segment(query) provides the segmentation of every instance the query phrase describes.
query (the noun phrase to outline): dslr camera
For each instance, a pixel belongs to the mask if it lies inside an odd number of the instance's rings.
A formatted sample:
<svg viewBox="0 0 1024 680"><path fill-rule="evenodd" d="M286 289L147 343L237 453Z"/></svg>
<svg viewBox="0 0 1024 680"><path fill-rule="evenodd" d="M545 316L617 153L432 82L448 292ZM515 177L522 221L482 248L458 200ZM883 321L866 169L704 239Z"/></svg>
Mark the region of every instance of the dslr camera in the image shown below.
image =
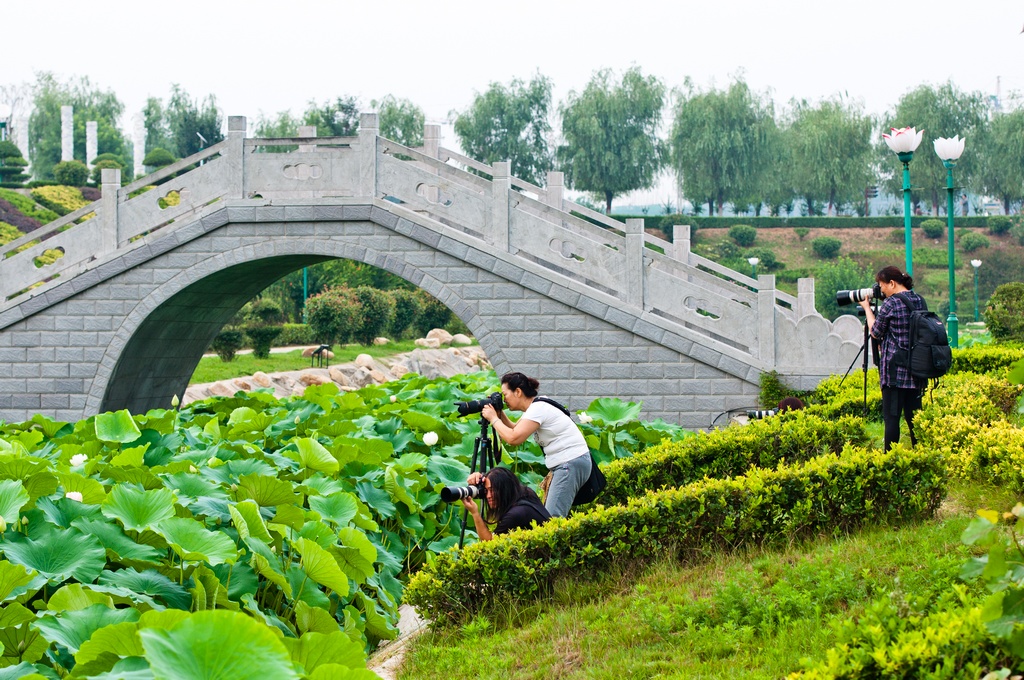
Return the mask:
<svg viewBox="0 0 1024 680"><path fill-rule="evenodd" d="M503 399L500 392L495 392L484 398L465 402L456 402L455 405L460 416L465 416L480 413L486 405L490 404L497 411L503 410Z"/></svg>
<svg viewBox="0 0 1024 680"><path fill-rule="evenodd" d="M442 501L446 503L451 503L466 498L477 498L485 496L485 487L483 483L475 485L467 485L463 487L445 487L441 489L440 496Z"/></svg>
<svg viewBox="0 0 1024 680"><path fill-rule="evenodd" d="M880 284L876 282L871 288L865 288L853 290L840 290L836 292L836 302L838 306L842 306L866 300L876 299L882 299L885 297L880 288Z"/></svg>

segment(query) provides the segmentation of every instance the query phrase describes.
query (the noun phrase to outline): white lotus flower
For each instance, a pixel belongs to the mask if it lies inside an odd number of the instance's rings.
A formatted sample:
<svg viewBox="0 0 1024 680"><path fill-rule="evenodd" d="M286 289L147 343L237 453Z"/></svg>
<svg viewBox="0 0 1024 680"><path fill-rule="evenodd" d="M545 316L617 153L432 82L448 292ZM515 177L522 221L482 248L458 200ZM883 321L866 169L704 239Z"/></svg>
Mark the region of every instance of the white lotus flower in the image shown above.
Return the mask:
<svg viewBox="0 0 1024 680"><path fill-rule="evenodd" d="M390 402L393 403L397 402L397 396L395 395L391 395L390 398Z"/></svg>
<svg viewBox="0 0 1024 680"><path fill-rule="evenodd" d="M79 453L81 454L76 454L71 457L70 462L71 466L78 466L84 464L88 459L88 455Z"/></svg>
<svg viewBox="0 0 1024 680"><path fill-rule="evenodd" d="M176 408L175 409L179 406L180 402L178 395L175 394L172 398L171 402L172 408Z"/></svg>
<svg viewBox="0 0 1024 680"><path fill-rule="evenodd" d="M941 160L948 161L946 160L955 161L963 154L965 140L955 136L952 138L938 138L934 140L933 145L936 153Z"/></svg>
<svg viewBox="0 0 1024 680"><path fill-rule="evenodd" d="M593 418L584 411L578 414L578 418L580 423L587 424L593 422Z"/></svg>
<svg viewBox="0 0 1024 680"><path fill-rule="evenodd" d="M79 502L83 502L83 496L81 492L74 491L70 491L65 494L66 498Z"/></svg>
<svg viewBox="0 0 1024 680"><path fill-rule="evenodd" d="M906 127L901 129L891 128L891 134L882 134L886 143L893 152L898 154L903 153L911 153L917 149L922 140L924 130L918 131L913 127Z"/></svg>
<svg viewBox="0 0 1024 680"><path fill-rule="evenodd" d="M431 431L424 434L423 437L423 442L428 446L433 446L437 444L439 438L436 432Z"/></svg>

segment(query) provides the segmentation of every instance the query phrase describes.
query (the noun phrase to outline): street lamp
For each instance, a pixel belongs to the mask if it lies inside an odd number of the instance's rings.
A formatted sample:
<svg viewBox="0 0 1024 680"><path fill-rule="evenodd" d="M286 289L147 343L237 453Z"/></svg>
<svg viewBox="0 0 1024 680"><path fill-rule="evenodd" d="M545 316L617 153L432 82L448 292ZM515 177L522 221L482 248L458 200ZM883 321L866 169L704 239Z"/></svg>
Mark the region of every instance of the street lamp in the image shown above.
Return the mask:
<svg viewBox="0 0 1024 680"><path fill-rule="evenodd" d="M974 321L979 322L979 301L978 292L979 270L982 264L981 260L974 259L970 262L974 270Z"/></svg>
<svg viewBox="0 0 1024 680"><path fill-rule="evenodd" d="M882 134L885 142L903 164L904 219L905 231L906 274L912 276L912 244L911 221L911 191L909 165L913 158L913 153L919 145L923 136L923 130L917 131L912 127L906 127L901 129L891 128L891 134Z"/></svg>
<svg viewBox="0 0 1024 680"><path fill-rule="evenodd" d="M755 257L751 257L746 261L751 265L752 269L752 278L757 279L756 268L759 262L759 258Z"/></svg>
<svg viewBox="0 0 1024 680"><path fill-rule="evenodd" d="M954 247L954 193L953 170L964 149L964 140L955 135L953 138L936 138L933 143L935 151L947 170L947 191L948 259L949 289L949 315L947 319L947 331L950 338L950 345L954 348L958 347L958 320L956 314L955 288Z"/></svg>

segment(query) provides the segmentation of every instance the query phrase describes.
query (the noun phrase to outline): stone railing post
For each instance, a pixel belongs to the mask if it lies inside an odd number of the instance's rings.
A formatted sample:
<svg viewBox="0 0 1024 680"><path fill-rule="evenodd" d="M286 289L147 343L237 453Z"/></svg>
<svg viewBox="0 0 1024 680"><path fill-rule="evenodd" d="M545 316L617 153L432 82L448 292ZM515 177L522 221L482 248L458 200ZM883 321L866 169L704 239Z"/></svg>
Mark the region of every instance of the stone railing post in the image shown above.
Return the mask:
<svg viewBox="0 0 1024 680"><path fill-rule="evenodd" d="M672 230L672 250L671 254L673 258L682 262L688 264L691 244L691 229L690 225L673 225Z"/></svg>
<svg viewBox="0 0 1024 680"><path fill-rule="evenodd" d="M644 301L643 261L644 239L644 220L639 218L631 218L626 220L624 229L626 242L624 255L626 263L626 277L627 289L625 293L625 301L630 305L642 309Z"/></svg>
<svg viewBox="0 0 1024 680"><path fill-rule="evenodd" d="M95 159L98 154L98 121L86 121L86 164L91 172Z"/></svg>
<svg viewBox="0 0 1024 680"><path fill-rule="evenodd" d="M548 171L546 178L547 190L545 195L539 198L546 204L558 210L563 210L564 190L564 173L559 171Z"/></svg>
<svg viewBox="0 0 1024 680"><path fill-rule="evenodd" d="M377 195L376 186L377 140L379 130L378 117L377 113L361 113L358 133L359 141L360 168L359 173L359 196L373 198Z"/></svg>
<svg viewBox="0 0 1024 680"><path fill-rule="evenodd" d="M229 162L234 168L237 175L234 193L234 198L245 198L248 183L245 174L245 154L244 143L247 131L247 120L245 116L228 116L228 133L229 149L227 154Z"/></svg>
<svg viewBox="0 0 1024 680"><path fill-rule="evenodd" d="M317 130L315 125L310 125L308 126L298 126L298 137L317 137ZM300 144L298 147L298 152L304 153L313 152L316 148L316 144Z"/></svg>
<svg viewBox="0 0 1024 680"><path fill-rule="evenodd" d="M502 252L510 252L509 233L510 229L509 218L509 193L511 189L510 170L510 162L506 161L493 162L492 189L492 209L491 213L492 227L491 231L495 239L495 246Z"/></svg>
<svg viewBox="0 0 1024 680"><path fill-rule="evenodd" d="M61 117L61 162L74 160L73 151L74 130L73 117L73 106L65 105L60 107Z"/></svg>
<svg viewBox="0 0 1024 680"><path fill-rule="evenodd" d="M766 370L773 370L776 365L775 302L776 291L774 275L759 275L758 280L758 356Z"/></svg>
<svg viewBox="0 0 1024 680"><path fill-rule="evenodd" d="M436 159L439 157L439 152L441 136L441 126L436 124L425 124L424 129L424 145L422 151L426 156Z"/></svg>
<svg viewBox="0 0 1024 680"><path fill-rule="evenodd" d="M803 317L812 314L816 312L815 297L815 283L813 278L800 278L798 281L798 290L796 316L798 320Z"/></svg>
<svg viewBox="0 0 1024 680"><path fill-rule="evenodd" d="M104 255L117 250L120 241L118 213L118 192L121 186L121 170L116 168L104 168L101 172L101 218L102 222L101 251Z"/></svg>

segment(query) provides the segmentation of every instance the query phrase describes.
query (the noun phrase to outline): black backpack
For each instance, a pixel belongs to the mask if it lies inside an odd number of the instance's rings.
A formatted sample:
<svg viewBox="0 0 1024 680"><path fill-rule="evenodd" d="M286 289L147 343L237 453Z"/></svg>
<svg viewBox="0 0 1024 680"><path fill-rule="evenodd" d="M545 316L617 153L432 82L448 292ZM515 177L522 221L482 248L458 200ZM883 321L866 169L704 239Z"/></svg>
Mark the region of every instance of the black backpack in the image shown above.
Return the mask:
<svg viewBox="0 0 1024 680"><path fill-rule="evenodd" d="M607 483L606 479L597 462L591 453L592 470L587 480L578 490L572 504L574 506L593 502L605 488ZM559 403L549 398L537 396L534 400L547 403L559 409L568 417L572 420L570 412L563 406Z"/></svg>
<svg viewBox="0 0 1024 680"><path fill-rule="evenodd" d="M902 294L895 295L907 308L910 313L910 344L900 365L907 368L914 377L927 380L939 378L947 373L952 364L952 353L947 333L940 317L936 314L927 310L927 304L922 301L925 306L922 310L915 309Z"/></svg>

